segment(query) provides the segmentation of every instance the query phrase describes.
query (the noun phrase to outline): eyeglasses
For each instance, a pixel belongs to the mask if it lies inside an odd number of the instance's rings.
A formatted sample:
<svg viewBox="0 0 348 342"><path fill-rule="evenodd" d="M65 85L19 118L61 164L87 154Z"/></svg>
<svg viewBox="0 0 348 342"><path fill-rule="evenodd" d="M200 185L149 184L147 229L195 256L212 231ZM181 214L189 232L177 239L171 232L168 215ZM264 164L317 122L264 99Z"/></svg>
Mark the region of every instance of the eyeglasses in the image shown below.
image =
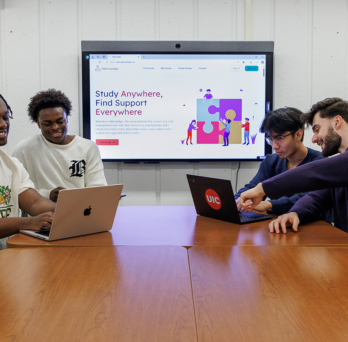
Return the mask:
<svg viewBox="0 0 348 342"><path fill-rule="evenodd" d="M268 136L266 137L266 141L269 145L273 145L273 142L276 141L278 143L282 143L283 139L288 136L293 134L295 132L292 132L288 134L287 135L271 137L272 136Z"/></svg>

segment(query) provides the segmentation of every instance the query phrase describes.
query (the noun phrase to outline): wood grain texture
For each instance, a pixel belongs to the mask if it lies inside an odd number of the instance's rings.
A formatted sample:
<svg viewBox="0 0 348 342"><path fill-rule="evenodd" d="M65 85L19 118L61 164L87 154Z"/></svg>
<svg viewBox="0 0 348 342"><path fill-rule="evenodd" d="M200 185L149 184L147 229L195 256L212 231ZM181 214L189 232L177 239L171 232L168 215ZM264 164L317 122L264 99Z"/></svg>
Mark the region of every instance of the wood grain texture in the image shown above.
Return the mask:
<svg viewBox="0 0 348 342"><path fill-rule="evenodd" d="M1 341L61 341L142 341L197 341L187 252L185 248L172 246L158 247L76 248L49 248L4 250L0 254L0 268L4 276L0 278L0 321Z"/></svg>
<svg viewBox="0 0 348 342"><path fill-rule="evenodd" d="M108 232L50 242L45 241L19 234L7 240L7 247L81 246L151 245L172 245L183 246L206 245L306 245L314 246L329 245L348 245L348 234L322 221L301 226L298 233L288 230L288 234L270 234L267 228L270 221L266 221L243 225L234 224L196 215L195 207L181 206L172 206L143 207L118 207L113 229Z"/></svg>
<svg viewBox="0 0 348 342"><path fill-rule="evenodd" d="M198 336L200 342L229 341L348 341L348 298L347 294L348 282L348 249L343 247L305 247L243 246L239 247L215 246L190 247L189 254Z"/></svg>

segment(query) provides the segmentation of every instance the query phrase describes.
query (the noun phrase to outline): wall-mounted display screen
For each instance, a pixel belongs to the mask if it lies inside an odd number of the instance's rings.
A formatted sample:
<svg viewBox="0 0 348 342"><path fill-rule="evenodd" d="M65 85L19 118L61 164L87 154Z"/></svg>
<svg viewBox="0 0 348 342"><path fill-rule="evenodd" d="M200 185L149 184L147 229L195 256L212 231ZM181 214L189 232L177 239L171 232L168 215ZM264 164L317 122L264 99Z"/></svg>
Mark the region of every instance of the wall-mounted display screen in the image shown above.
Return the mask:
<svg viewBox="0 0 348 342"><path fill-rule="evenodd" d="M98 145L103 160L118 161L213 160L253 160L262 159L271 150L267 148L264 135L259 133L259 128L266 112L272 109L273 49L257 52L228 52L228 41L224 51L211 51L210 45L218 42L206 42L206 51L192 49L197 42L150 42L149 48L144 48L147 42L109 42L111 46L107 49L103 46L96 46L97 52L87 46L88 51L84 51L84 43L102 43L100 42L82 42L84 137L91 139ZM138 51L128 51L130 43L135 50L138 43ZM159 43L154 50L151 44Z"/></svg>

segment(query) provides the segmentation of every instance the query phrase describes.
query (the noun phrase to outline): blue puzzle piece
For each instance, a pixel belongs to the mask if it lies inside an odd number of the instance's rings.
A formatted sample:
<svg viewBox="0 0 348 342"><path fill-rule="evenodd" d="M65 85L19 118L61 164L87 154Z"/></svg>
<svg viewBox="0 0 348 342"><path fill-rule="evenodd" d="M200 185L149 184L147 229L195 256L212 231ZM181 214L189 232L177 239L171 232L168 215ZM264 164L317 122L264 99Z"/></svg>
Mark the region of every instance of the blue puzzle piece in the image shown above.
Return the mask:
<svg viewBox="0 0 348 342"><path fill-rule="evenodd" d="M214 106L218 107L219 105L219 100L215 99L213 99L213 101L205 99L203 103L203 99L197 99L197 122L200 121L206 122L203 128L204 132L208 134L212 132L214 128L212 124L210 123L213 121L219 121L219 114L218 112L211 114L209 113L208 109L210 106Z"/></svg>

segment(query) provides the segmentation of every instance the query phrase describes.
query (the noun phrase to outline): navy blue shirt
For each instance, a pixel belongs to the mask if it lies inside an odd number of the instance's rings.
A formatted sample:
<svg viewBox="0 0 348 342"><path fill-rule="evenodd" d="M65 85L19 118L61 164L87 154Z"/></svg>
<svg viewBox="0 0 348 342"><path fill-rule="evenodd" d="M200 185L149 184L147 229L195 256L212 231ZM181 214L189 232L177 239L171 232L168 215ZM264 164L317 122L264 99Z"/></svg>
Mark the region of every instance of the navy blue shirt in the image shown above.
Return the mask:
<svg viewBox="0 0 348 342"><path fill-rule="evenodd" d="M287 159L282 159L276 154L267 155L260 165L259 169L257 173L253 179L235 194L235 199L239 198L242 193L257 186L257 184L287 171L288 171L286 163L287 163ZM280 215L288 212L297 201L301 198L307 194L305 193L298 193L288 197L286 196L276 199L276 197L268 195L272 204L272 210L268 213ZM303 161L299 164L296 168L307 163L324 158L319 151L307 148L307 154ZM265 195L264 201L266 197Z"/></svg>
<svg viewBox="0 0 348 342"><path fill-rule="evenodd" d="M289 211L298 213L300 219L300 223L310 222L320 218L321 213L332 208L334 209L334 218L335 226L348 233L348 174L347 170L348 162L348 149L343 153L334 157L316 161L312 163L295 168L262 183L265 194L274 198L286 195L290 195L300 191L312 191L300 199Z"/></svg>

